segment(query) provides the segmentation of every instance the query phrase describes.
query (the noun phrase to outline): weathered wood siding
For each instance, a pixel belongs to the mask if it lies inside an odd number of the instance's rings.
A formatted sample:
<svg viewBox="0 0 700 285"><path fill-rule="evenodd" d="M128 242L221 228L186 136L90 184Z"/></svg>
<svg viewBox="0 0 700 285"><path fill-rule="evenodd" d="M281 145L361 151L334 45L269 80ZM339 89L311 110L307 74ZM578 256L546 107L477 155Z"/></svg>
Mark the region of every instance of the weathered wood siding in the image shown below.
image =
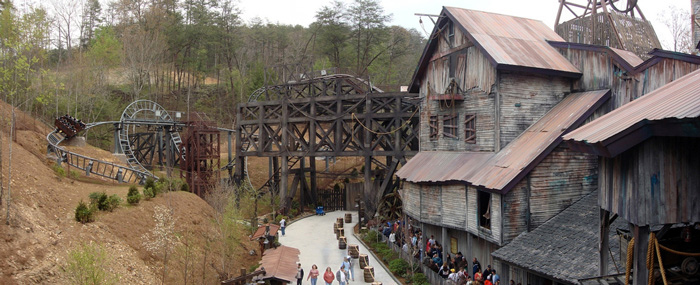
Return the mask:
<svg viewBox="0 0 700 285"><path fill-rule="evenodd" d="M466 222L466 209L467 207L465 186L460 184L454 184L450 185L442 185L442 224L445 226L460 229L464 229Z"/></svg>
<svg viewBox="0 0 700 285"><path fill-rule="evenodd" d="M504 196L503 211L504 215L503 220L503 240L504 244L508 243L523 232L528 231L528 227L529 211L528 212L529 194L528 181L529 177L527 177L521 181L509 192Z"/></svg>
<svg viewBox="0 0 700 285"><path fill-rule="evenodd" d="M639 226L665 224L696 222L700 221L700 176L700 157L697 153L697 147L700 143L700 138L657 137L653 137L614 158L602 158L600 164L600 175L599 186L600 190L599 201L601 208L617 214L632 223Z"/></svg>
<svg viewBox="0 0 700 285"><path fill-rule="evenodd" d="M582 72L582 77L572 83L572 89L578 91L589 91L594 90L607 89L612 86L612 81L618 76L614 76L614 73L620 71L613 59L605 52L575 49L568 49L560 48L559 51L564 56L575 66Z"/></svg>
<svg viewBox="0 0 700 285"><path fill-rule="evenodd" d="M501 244L501 233L502 229L501 216L501 194L491 194L491 226L489 230L478 225L478 221L477 206L478 208L477 190L472 186L467 186L467 231L480 238L495 244Z"/></svg>
<svg viewBox="0 0 700 285"><path fill-rule="evenodd" d="M649 66L642 70L638 70L632 74L628 74L606 51L585 50L570 48L558 48L559 52L582 72L582 77L572 83L572 92L612 89L612 97L609 103L611 109L615 109L687 74L698 69L700 65L670 58L660 58L659 62Z"/></svg>
<svg viewBox="0 0 700 285"><path fill-rule="evenodd" d="M529 174L530 184L530 229L536 228L586 195L597 189L598 169L598 158L594 155L572 151L561 146L551 153Z"/></svg>
<svg viewBox="0 0 700 285"><path fill-rule="evenodd" d="M494 138L495 123L494 118L495 98L493 94L487 94L480 91L472 91L464 95L464 102L458 101L450 102L450 107L440 106L438 101L432 101L429 103L424 103L421 113L420 145L422 151L494 151ZM439 119L438 128L438 139L432 142L429 137L430 132L429 123L430 116L444 116L446 115L457 115L458 123L458 138L456 139L443 136L443 123ZM472 114L476 116L476 143L469 143L465 142L465 115Z"/></svg>
<svg viewBox="0 0 700 285"><path fill-rule="evenodd" d="M442 207L441 190L439 185L421 185L420 198L421 207L420 208L420 220L425 223L436 225L441 225L442 221Z"/></svg>
<svg viewBox="0 0 700 285"><path fill-rule="evenodd" d="M403 211L410 216L415 217L420 217L420 185L408 182L405 182L403 187L400 191L401 198L403 203Z"/></svg>
<svg viewBox="0 0 700 285"><path fill-rule="evenodd" d="M448 41L448 29L445 28L438 39L437 47L431 56L423 77L420 81L420 91L421 97L426 98L422 104L421 112L420 149L424 151L494 151L495 94L496 70L491 64L487 57L465 37L458 27L454 28L454 43L450 45ZM452 77L456 81L465 101L454 100L440 101L426 99L430 96L445 94ZM457 115L458 121L458 139L443 136L443 124L441 118L446 115ZM465 114L476 114L476 143L465 143ZM430 133L429 120L430 116L438 116L438 139L430 141ZM450 66L453 66L453 74L450 74Z"/></svg>
<svg viewBox="0 0 700 285"><path fill-rule="evenodd" d="M564 96L570 93L570 81L564 78L558 77L537 76L533 75L501 72L499 81L500 107L500 143L501 149L518 136L564 98Z"/></svg>

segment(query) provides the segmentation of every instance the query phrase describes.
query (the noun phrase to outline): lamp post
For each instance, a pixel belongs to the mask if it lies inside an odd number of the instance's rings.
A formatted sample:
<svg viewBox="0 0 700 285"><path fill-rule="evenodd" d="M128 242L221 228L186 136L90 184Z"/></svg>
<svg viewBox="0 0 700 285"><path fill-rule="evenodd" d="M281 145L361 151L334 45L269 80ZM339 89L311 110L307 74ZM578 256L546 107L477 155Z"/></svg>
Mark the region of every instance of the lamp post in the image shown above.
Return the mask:
<svg viewBox="0 0 700 285"><path fill-rule="evenodd" d="M363 219L362 205L363 201L361 199L359 195L358 196L355 200L355 205L358 209L358 223L360 227L360 230L362 227L362 217Z"/></svg>

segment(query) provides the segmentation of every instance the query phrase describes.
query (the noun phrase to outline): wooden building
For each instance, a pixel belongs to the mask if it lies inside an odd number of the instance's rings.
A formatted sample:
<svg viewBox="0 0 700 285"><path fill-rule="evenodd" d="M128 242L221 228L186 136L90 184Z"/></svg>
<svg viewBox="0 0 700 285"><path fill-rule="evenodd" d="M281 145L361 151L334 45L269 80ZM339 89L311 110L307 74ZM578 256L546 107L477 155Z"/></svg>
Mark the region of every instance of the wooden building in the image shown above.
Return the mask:
<svg viewBox="0 0 700 285"><path fill-rule="evenodd" d="M672 237L660 243L664 246L683 252L700 252L699 234L700 212L700 159L697 152L700 141L700 71L695 71L576 130L564 137L573 149L601 156L599 180L599 198L601 229L601 236L608 232L610 216L622 218L630 222L634 238L634 275L633 280L635 284L648 284L647 257L648 242L653 242L649 235L655 232L656 239L660 240L671 235L672 227L680 230L680 239L677 231ZM674 265L672 261L675 256L669 256L664 263L666 270ZM605 252L609 245L608 239L601 239L601 252ZM684 271L685 256L681 255L680 270ZM699 282L700 276L695 275L695 282ZM697 261L695 261L695 271L697 274ZM606 274L601 267L601 274ZM659 231L653 230L660 226Z"/></svg>
<svg viewBox="0 0 700 285"><path fill-rule="evenodd" d="M505 281L511 276L525 276L524 284L544 284L548 282L561 282L504 262L494 262L491 254L520 236L537 228L598 188L598 156L574 151L561 141L564 134L697 69L700 64L699 57L655 50L645 62L633 53L607 47L568 43L541 22L529 19L449 7L444 7L422 56L408 90L423 97L421 109L420 152L396 173L405 182L401 192L405 213L420 224L425 236L434 235L448 253L463 252L469 261L476 256L483 266L491 263Z"/></svg>

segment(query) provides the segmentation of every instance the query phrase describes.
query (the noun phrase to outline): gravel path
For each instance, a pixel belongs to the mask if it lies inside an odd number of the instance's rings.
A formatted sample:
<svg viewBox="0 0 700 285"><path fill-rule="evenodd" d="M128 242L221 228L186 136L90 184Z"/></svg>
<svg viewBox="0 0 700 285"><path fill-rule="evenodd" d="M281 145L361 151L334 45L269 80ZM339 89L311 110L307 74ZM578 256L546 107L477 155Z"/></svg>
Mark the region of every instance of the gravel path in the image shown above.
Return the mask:
<svg viewBox="0 0 700 285"><path fill-rule="evenodd" d="M338 241L333 231L333 225L338 217L342 217L350 211L334 211L322 216L312 216L294 222L287 227L285 236L281 236L281 231L279 240L281 244L300 249L300 261L304 270L305 275L303 284L310 284L310 281L306 281L306 277L313 264L316 264L321 274L318 281L317 285L324 284L322 280L322 274L329 265L334 273L340 268L344 256L347 256L347 250L342 250L338 248ZM373 257L369 252L351 233L352 228L357 222L358 217L357 212L351 212L353 217L353 223L348 224L344 224L345 233L349 244L358 244L361 254L368 254L370 266L374 267L375 277L375 281L383 282L382 285L397 284L386 270ZM354 260L354 266L355 281L351 281L350 284L370 284L364 282L363 273L359 266L358 260ZM333 284L338 284L335 280Z"/></svg>

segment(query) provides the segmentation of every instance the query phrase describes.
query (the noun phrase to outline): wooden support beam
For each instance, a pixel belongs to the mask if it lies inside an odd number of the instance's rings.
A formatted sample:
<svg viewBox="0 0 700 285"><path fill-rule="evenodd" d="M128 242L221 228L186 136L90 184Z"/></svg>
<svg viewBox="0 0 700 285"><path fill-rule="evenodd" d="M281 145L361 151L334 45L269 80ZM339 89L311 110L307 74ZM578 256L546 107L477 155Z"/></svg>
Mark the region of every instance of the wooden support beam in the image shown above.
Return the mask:
<svg viewBox="0 0 700 285"><path fill-rule="evenodd" d="M630 227L633 229L634 241L634 255L633 278L634 284L648 284L648 270L646 267L646 257L649 240L650 231L649 226L638 226L630 223Z"/></svg>
<svg viewBox="0 0 700 285"><path fill-rule="evenodd" d="M599 255L599 275L603 276L608 274L608 258L609 244L610 222L609 217L611 213L606 210L600 209L599 224L599 241L600 241L598 253Z"/></svg>

